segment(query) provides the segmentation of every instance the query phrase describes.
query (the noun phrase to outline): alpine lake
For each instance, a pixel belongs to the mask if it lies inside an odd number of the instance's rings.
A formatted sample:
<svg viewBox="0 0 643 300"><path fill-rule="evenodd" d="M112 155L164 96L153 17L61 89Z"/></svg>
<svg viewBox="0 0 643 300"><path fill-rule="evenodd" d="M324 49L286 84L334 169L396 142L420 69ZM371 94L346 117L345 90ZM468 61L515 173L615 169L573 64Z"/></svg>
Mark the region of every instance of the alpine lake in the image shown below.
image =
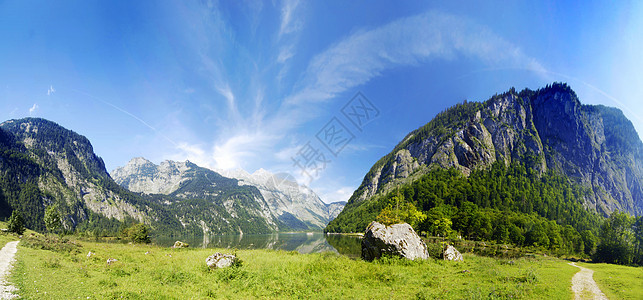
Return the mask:
<svg viewBox="0 0 643 300"><path fill-rule="evenodd" d="M329 251L338 253L353 258L359 258L361 254L361 237L333 234L326 235L320 232L297 232L293 233L255 234L231 235L211 235L195 236L173 237L153 237L152 242L162 247L170 247L177 241L188 243L190 247L199 248L253 249L265 249L289 251L294 251L304 254L325 252Z"/></svg>

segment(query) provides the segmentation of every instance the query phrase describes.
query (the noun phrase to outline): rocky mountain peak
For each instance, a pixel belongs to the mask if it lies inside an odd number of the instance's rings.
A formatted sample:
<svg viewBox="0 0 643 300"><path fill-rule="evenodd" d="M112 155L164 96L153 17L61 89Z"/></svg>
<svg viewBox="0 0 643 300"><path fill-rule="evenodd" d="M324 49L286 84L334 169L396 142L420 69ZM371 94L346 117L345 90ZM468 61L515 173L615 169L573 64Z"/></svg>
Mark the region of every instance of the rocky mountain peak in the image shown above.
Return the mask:
<svg viewBox="0 0 643 300"><path fill-rule="evenodd" d="M467 177L473 169L486 169L497 161L504 161L506 166L513 162L524 163L538 175L552 170L591 190L584 198L587 208L607 214L617 209L635 214L643 214L643 190L640 183L643 179L643 145L632 125L618 109L599 106L582 105L574 91L567 84L555 83L536 91L526 89L517 94L514 89L483 102L467 102L459 104L440 114L424 126L412 132L386 156L376 163L366 175L362 183L349 202L360 202L412 180L436 167L446 169L455 168Z"/></svg>
<svg viewBox="0 0 643 300"><path fill-rule="evenodd" d="M338 203L333 205L325 204L317 194L313 190L306 186L298 184L294 178L288 174L282 173L273 173L267 170L260 168L251 174L241 169L240 170L222 171L222 174L240 180L240 184L248 184L257 187L273 212L277 215L284 219L291 215L304 222L308 226L312 228L322 228L331 220L332 220L343 207L343 203Z"/></svg>
<svg viewBox="0 0 643 300"><path fill-rule="evenodd" d="M164 161L157 165L144 158L139 157L131 160L123 167L118 168L112 171L111 175L118 183L132 191L147 194L169 194L177 190L186 179L186 173L194 167L189 161L181 162L176 162L168 160Z"/></svg>

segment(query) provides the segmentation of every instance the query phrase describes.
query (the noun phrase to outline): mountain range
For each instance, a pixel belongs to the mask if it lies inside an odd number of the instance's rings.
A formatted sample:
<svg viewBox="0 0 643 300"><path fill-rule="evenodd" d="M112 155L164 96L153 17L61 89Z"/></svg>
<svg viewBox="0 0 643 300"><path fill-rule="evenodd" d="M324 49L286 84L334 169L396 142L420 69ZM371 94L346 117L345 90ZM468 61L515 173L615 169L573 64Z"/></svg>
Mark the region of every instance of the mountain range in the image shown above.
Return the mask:
<svg viewBox="0 0 643 300"><path fill-rule="evenodd" d="M112 171L111 175L117 183L131 191L151 195L156 194L167 195L174 199L198 199L213 200L229 193L229 190L246 189L253 192L254 202L258 205L254 213L267 220L271 228L277 231L284 227L294 230L320 230L341 211L342 203L325 204L310 188L298 184L290 177L276 175L262 169L250 174L243 170L222 171L216 172L196 165L188 161L184 162L164 161L157 165L143 158L134 158L126 165ZM221 204L227 208L233 206L225 201Z"/></svg>
<svg viewBox="0 0 643 300"><path fill-rule="evenodd" d="M139 222L150 224L156 234L165 235L240 233L263 233L298 230L319 230L341 210L342 204L338 203L326 205L309 189L288 180L281 180L279 186L271 186L268 179L272 178L269 172L263 171L242 180L226 177L214 171L200 167L188 161L182 162L165 161L158 166L142 158L134 158L128 165L113 172L116 183L106 170L104 162L93 151L93 147L88 139L51 121L35 118L6 121L0 125L0 216L6 219L16 208L25 215L26 227L43 232L45 228L43 220L45 208L54 205L62 217L63 227L68 231L115 233L125 224Z"/></svg>
<svg viewBox="0 0 643 300"><path fill-rule="evenodd" d="M363 231L363 227L401 198L422 212L438 218L452 218L454 227L470 228L459 223L465 209L492 209L499 221L506 212L536 215L562 225L572 225L578 233L596 227L598 216L607 216L616 210L643 216L643 145L631 122L618 109L597 105L583 105L573 90L565 84L555 83L542 89L517 92L513 88L484 102L464 102L442 112L427 124L411 132L388 154L375 163L347 203L324 204L313 191L282 174L274 174L262 169L251 174L242 170L218 171L207 169L190 162L165 161L157 165L143 158L136 158L109 174L87 138L48 120L33 118L6 121L0 125L0 218L7 218L12 210L19 209L25 216L26 227L45 231L43 219L45 208L54 205L62 217L63 227L68 231L93 232L116 232L126 224L141 222L151 225L157 235L222 233L261 233L296 230L313 230L325 227L326 231ZM515 218L513 225L526 235L539 227ZM428 220L419 227L433 231Z"/></svg>

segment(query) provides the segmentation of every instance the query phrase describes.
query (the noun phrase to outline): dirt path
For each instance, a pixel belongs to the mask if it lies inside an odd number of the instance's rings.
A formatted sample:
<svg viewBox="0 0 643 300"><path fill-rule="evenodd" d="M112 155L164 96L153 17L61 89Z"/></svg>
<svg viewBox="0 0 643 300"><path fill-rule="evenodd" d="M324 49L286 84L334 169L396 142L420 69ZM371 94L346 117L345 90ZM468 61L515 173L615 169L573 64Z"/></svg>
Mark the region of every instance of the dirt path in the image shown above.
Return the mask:
<svg viewBox="0 0 643 300"><path fill-rule="evenodd" d="M570 265L580 268L581 270L574 275L572 279L572 289L575 294L575 299L608 299L599 288L596 283L593 279L593 275L594 271L590 269L579 266L572 262Z"/></svg>
<svg viewBox="0 0 643 300"><path fill-rule="evenodd" d="M14 257L17 251L17 247L18 241L14 241L12 242L8 242L0 251L0 299L12 299L18 296L12 293L17 290L14 286L7 282L7 278L9 277L12 266L12 262L14 261Z"/></svg>

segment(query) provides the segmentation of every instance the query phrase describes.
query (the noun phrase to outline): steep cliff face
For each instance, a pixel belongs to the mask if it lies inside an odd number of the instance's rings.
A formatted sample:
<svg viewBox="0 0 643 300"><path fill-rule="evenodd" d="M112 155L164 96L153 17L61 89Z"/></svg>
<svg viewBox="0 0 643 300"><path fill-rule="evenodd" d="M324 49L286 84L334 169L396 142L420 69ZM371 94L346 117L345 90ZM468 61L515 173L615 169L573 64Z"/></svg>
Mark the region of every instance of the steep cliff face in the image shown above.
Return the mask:
<svg viewBox="0 0 643 300"><path fill-rule="evenodd" d="M557 83L537 91L525 90L519 93L514 90L495 96L483 103L466 103L458 105L439 115L426 125L412 132L389 154L376 163L368 173L349 201L349 205L358 203L379 194L385 193L400 184L410 182L434 168L456 168L467 176L473 169L485 168L497 161L502 161L506 164L517 162L525 163L534 172L541 174L550 169L567 176L571 181L583 185L592 191L585 196L585 204L588 209L608 214L617 209L637 215L643 214L643 191L641 185L643 178L643 145L630 121L617 109L600 106L582 105L573 91L566 85Z"/></svg>
<svg viewBox="0 0 643 300"><path fill-rule="evenodd" d="M64 228L73 229L78 223L88 220L91 212L110 218L121 220L129 217L142 222L149 222L150 216L142 211L146 208L121 197L122 189L112 182L101 159L94 154L92 146L86 138L49 121L41 119L28 118L26 119L6 121L0 125L4 141L0 161L0 172L2 176L2 193L10 207L26 212L29 217L27 224L31 229L44 230L42 219L44 215L44 208L50 205L56 205L62 214Z"/></svg>
<svg viewBox="0 0 643 300"><path fill-rule="evenodd" d="M336 218L346 205L346 201L337 201L339 202L335 202L327 204L326 205L329 212L329 221L331 221Z"/></svg>

